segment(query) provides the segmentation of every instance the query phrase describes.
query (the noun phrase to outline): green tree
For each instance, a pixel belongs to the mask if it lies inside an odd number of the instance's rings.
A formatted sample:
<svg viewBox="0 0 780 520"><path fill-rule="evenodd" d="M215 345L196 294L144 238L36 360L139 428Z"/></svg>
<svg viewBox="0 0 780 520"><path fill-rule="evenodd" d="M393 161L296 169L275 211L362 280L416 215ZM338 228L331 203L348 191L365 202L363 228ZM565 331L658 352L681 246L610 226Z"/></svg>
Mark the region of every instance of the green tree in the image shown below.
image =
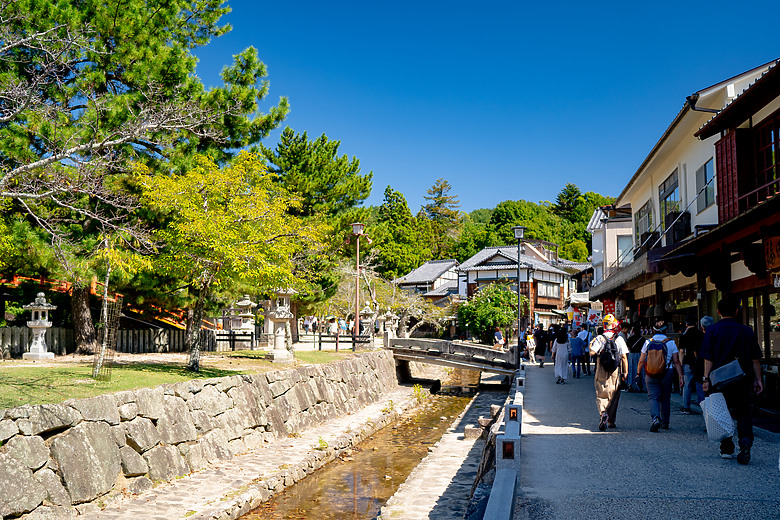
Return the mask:
<svg viewBox="0 0 780 520"><path fill-rule="evenodd" d="M415 218L411 213L405 198L402 194L388 186L384 194L384 201L378 212L378 225L371 231L374 242L371 249L378 262L377 271L383 276L389 279L393 279L406 274L418 267L431 258L431 251L429 245L431 241L430 230L425 219Z"/></svg>
<svg viewBox="0 0 780 520"><path fill-rule="evenodd" d="M430 202L422 207L422 214L432 222L433 250L433 259L448 259L453 247L461 219L461 214L459 210L460 204L457 196L449 194L452 187L447 180L440 178L435 181L433 186L427 190L427 194L424 198Z"/></svg>
<svg viewBox="0 0 780 520"><path fill-rule="evenodd" d="M580 190L577 186L572 183L567 183L565 186L557 196L555 204L552 207L552 212L562 218L573 222L573 216L577 208L585 201Z"/></svg>
<svg viewBox="0 0 780 520"><path fill-rule="evenodd" d="M0 4L0 159L0 196L18 201L10 211L27 215L25 220L48 234L61 264L52 275L66 278L73 283L73 311L77 345L91 351L95 345L95 334L89 309L89 280L100 271L101 262L93 252L107 234L121 236L125 244L142 245L144 236L131 215L137 206L123 181L128 160L139 160L160 170L182 172L191 166L195 150L220 162L229 159L236 150L259 141L283 120L289 107L284 98L265 115L258 111L259 102L268 94L265 68L252 47L234 56L234 64L223 70L224 87L206 90L195 74L196 59L191 51L230 29L219 25L219 18L229 10L218 0L129 0L121 5L85 0L19 0Z"/></svg>
<svg viewBox="0 0 780 520"><path fill-rule="evenodd" d="M359 161L354 155L351 160L346 155L338 156L340 141L329 140L325 134L311 141L307 138L307 133L297 134L287 126L281 134L280 141L274 151L261 145L264 156L272 163L271 171L278 174L280 180L286 189L301 196L301 205L296 211L302 216L312 216L317 215L327 219L357 206L370 195L373 172L361 176Z"/></svg>
<svg viewBox="0 0 780 520"><path fill-rule="evenodd" d="M295 275L291 258L302 249L315 247L321 241L321 231L289 211L300 202L275 181L275 176L266 171L260 158L251 154L242 154L234 165L221 169L207 158L201 158L197 167L182 176L140 175L138 180L143 189L142 200L155 210L167 214L169 225L157 231L157 238L163 245L154 263L154 268L183 282L194 299L193 312L188 316L187 339L190 355L188 369L199 370L199 347L198 334L206 300L212 288L239 279L267 291L280 287L305 288L306 282Z"/></svg>
<svg viewBox="0 0 780 520"><path fill-rule="evenodd" d="M517 317L518 313L517 304L517 294L502 283L494 283L482 287L476 295L458 308L458 320L464 326L484 343L492 344L492 338L495 327L508 327ZM521 312L527 312L528 301L526 297L521 294Z"/></svg>

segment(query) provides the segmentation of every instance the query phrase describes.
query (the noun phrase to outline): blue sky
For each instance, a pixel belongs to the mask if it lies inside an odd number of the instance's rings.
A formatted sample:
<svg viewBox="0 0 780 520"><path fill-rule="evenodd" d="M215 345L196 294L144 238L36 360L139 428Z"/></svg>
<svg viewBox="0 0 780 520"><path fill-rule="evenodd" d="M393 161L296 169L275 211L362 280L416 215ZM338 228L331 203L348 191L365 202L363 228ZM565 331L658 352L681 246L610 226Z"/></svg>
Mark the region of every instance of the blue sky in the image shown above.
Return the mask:
<svg viewBox="0 0 780 520"><path fill-rule="evenodd" d="M616 197L682 106L688 94L780 57L772 22L780 17L780 2L587 2L472 2L452 1L338 2L261 2L230 0L231 13L222 19L234 28L199 51L198 73L206 86L218 86L220 69L245 47L254 46L267 67L270 90L263 112L281 96L288 96L292 110L283 126L341 141L340 153L359 158L362 172L374 171L373 188L366 205L380 205L386 185L404 194L413 213L423 204L426 191L440 176L451 183L464 211L493 207L503 200L552 201L568 181L582 189ZM272 148L278 142L278 130L264 142Z"/></svg>

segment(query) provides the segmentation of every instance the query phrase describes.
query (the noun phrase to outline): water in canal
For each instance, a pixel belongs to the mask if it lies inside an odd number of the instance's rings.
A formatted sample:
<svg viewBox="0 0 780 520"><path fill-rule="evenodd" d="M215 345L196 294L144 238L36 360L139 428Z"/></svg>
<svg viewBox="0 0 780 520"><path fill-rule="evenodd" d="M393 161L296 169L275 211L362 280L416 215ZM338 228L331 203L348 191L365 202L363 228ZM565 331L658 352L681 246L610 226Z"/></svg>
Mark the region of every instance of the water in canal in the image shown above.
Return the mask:
<svg viewBox="0 0 780 520"><path fill-rule="evenodd" d="M352 450L350 454L327 465L244 516L243 520L317 519L322 520L359 520L373 519L378 515L380 508L395 492L411 472L428 453L428 448L437 442L470 401L471 397L451 395L436 395L428 398L423 406L410 415L381 430Z"/></svg>

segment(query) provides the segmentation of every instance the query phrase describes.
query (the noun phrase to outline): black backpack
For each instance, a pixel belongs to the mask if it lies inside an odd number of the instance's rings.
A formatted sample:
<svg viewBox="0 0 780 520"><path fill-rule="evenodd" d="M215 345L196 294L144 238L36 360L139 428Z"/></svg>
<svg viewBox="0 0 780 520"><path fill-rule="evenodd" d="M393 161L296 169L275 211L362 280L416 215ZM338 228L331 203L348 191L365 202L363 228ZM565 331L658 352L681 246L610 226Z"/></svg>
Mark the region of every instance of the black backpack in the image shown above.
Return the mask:
<svg viewBox="0 0 780 520"><path fill-rule="evenodd" d="M609 374L615 371L619 363L619 351L614 336L611 338L604 336L605 341L604 345L598 356L598 361L601 367Z"/></svg>

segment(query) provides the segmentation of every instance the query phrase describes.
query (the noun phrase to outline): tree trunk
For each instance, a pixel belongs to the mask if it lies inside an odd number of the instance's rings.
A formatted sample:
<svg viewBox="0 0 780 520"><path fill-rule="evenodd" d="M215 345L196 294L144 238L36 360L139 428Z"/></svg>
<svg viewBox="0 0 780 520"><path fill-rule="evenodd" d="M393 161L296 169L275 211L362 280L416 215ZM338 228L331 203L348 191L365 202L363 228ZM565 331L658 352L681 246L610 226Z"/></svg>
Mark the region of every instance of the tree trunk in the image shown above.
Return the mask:
<svg viewBox="0 0 780 520"><path fill-rule="evenodd" d="M74 340L77 353L85 354L94 354L98 348L98 344L94 325L91 314L89 302L90 296L90 287L74 284L72 290L71 302L74 330Z"/></svg>
<svg viewBox="0 0 780 520"><path fill-rule="evenodd" d="M198 372L200 368L199 362L200 354L200 332L202 325L202 319L207 288L197 288L197 299L195 307L187 314L186 337L186 341L189 352L189 362L187 368L188 370Z"/></svg>

